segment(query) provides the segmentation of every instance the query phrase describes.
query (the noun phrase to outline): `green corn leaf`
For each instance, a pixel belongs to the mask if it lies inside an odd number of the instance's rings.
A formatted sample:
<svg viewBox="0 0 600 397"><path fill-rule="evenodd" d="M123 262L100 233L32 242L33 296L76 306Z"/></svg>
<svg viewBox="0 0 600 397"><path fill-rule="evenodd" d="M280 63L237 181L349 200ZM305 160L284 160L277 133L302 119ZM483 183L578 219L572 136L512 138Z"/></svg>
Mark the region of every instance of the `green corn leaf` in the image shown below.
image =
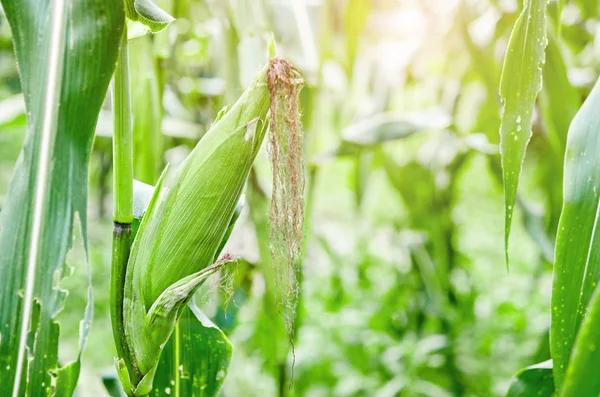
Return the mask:
<svg viewBox="0 0 600 397"><path fill-rule="evenodd" d="M166 342L170 335L184 306L189 300L193 293L207 278L215 273L222 267L222 263L216 263L203 269L176 282L167 288L157 299L147 312L146 321L151 330L154 339Z"/></svg>
<svg viewBox="0 0 600 397"><path fill-rule="evenodd" d="M173 17L152 2L152 0L125 0L125 9L126 15L130 20L139 22L146 26L151 32L155 33L160 31L167 27L174 19Z"/></svg>
<svg viewBox="0 0 600 397"><path fill-rule="evenodd" d="M571 359L565 377L561 391L560 396L597 397L600 393L600 378L597 371L600 367L600 356L597 349L600 345L600 299L599 288L597 288L590 303L586 317L583 321L571 354Z"/></svg>
<svg viewBox="0 0 600 397"><path fill-rule="evenodd" d="M524 0L523 8L516 22L509 41L503 68L500 86L500 94L504 102L504 108L500 128L501 143L500 148L502 159L505 201L505 243L506 259L508 265L508 243L512 217L519 177L527 145L532 135L533 112L537 96L542 86L542 65L545 61L545 55L544 51L547 43L546 22L547 0Z"/></svg>
<svg viewBox="0 0 600 397"><path fill-rule="evenodd" d="M600 83L597 82L594 88L573 120L569 129L565 162L563 191L564 203L557 233L552 301L551 348L554 365L554 375L557 389L561 387L573 345L593 292L600 277L600 243L598 229L600 214L600 158L597 154L600 149Z"/></svg>
<svg viewBox="0 0 600 397"><path fill-rule="evenodd" d="M194 397L212 397L218 395L226 376L233 351L233 347L223 332L212 323L194 304L190 303L184 310L176 328L164 349L160 359L154 381L151 397L164 397L176 395Z"/></svg>
<svg viewBox="0 0 600 397"><path fill-rule="evenodd" d="M86 223L87 167L95 126L116 60L119 42L124 24L123 6L119 0L83 0L72 2L40 0L1 0L12 32L27 112L27 137L13 174L0 218L0 385L6 394L35 396L56 395L72 395L80 370L79 359L61 368L58 362L59 326L55 319L65 303L66 292L57 288L57 282L64 274L65 257L72 243L72 227L78 215L85 242ZM90 327L91 297L81 327L81 350ZM30 358L20 368L17 361L28 354ZM42 144L42 136L48 137L49 146ZM41 212L34 211L36 203L41 203ZM40 225L39 235L34 235L35 225ZM30 332L23 328L29 325Z"/></svg>
<svg viewBox="0 0 600 397"><path fill-rule="evenodd" d="M524 368L517 373L511 385L506 397L552 397L555 391L552 372L552 359L544 362ZM573 394L573 396L578 395L580 394Z"/></svg>
<svg viewBox="0 0 600 397"><path fill-rule="evenodd" d="M167 341L185 305L199 285L223 264L213 264L231 225L248 173L265 135L267 127L267 111L269 107L269 94L266 82L266 69L262 68L253 83L232 108L218 119L176 173L174 181L162 198L155 192L135 239L127 269L124 306L125 334L136 373L128 373L132 386L130 392L136 395L149 391L162 349Z"/></svg>

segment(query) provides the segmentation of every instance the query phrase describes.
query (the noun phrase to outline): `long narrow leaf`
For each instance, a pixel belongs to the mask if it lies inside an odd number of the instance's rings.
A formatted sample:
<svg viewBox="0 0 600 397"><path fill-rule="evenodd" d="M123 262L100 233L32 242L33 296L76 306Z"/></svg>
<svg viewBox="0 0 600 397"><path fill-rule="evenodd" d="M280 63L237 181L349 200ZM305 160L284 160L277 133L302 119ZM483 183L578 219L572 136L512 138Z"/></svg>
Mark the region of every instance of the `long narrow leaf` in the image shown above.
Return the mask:
<svg viewBox="0 0 600 397"><path fill-rule="evenodd" d="M591 295L600 277L600 234L596 232L598 228L600 189L600 158L598 154L600 147L600 83L597 82L591 93L573 120L568 133L563 192L564 202L557 235L552 302L551 348L554 365L554 374L557 390L561 385L574 342L582 320L586 312Z"/></svg>
<svg viewBox="0 0 600 397"><path fill-rule="evenodd" d="M506 258L508 264L508 242L519 177L527 145L531 137L531 131L535 101L542 86L542 65L545 61L545 55L544 51L547 43L546 22L546 16L547 0L524 0L522 11L517 20L511 35L507 50L501 79L500 94L504 102L504 111L501 122L500 129L501 141L500 148L502 159L505 201L505 242Z"/></svg>
<svg viewBox="0 0 600 397"><path fill-rule="evenodd" d="M66 293L56 286L63 275L66 254L71 245L73 223L77 212L85 236L86 223L87 165L96 121L115 63L119 39L124 23L123 5L119 0L86 0L57 2L48 0L1 0L12 31L27 112L27 135L24 147L18 160L0 216L0 372L0 383L3 391L12 389L15 396L72 395L80 369L79 360L60 368L58 361L59 325L54 320L64 304ZM85 342L91 316L90 300L81 329L81 348ZM50 139L50 145L42 144L45 135Z"/></svg>

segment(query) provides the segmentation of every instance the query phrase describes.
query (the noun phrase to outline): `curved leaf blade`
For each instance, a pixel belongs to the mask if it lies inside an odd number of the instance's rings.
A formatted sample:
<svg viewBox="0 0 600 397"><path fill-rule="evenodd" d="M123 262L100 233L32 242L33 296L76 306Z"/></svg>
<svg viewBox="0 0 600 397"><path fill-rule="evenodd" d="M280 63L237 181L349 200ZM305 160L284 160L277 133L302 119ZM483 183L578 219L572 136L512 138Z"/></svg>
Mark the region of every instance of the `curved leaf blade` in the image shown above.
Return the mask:
<svg viewBox="0 0 600 397"><path fill-rule="evenodd" d="M597 154L600 149L600 83L598 82L573 120L568 132L563 189L564 202L557 235L552 300L551 347L554 364L554 375L557 388L561 387L573 345L591 296L600 277L600 234L598 230L600 190L600 158Z"/></svg>
<svg viewBox="0 0 600 397"><path fill-rule="evenodd" d="M552 360L549 360L542 363L530 366L521 370L516 374L507 394L506 397L552 397L555 391L552 372Z"/></svg>
<svg viewBox="0 0 600 397"><path fill-rule="evenodd" d="M47 0L1 0L12 32L27 112L27 134L24 146L16 165L0 217L0 362L0 384L7 388L17 383L14 394L36 396L52 394L60 396L72 394L80 368L78 360L61 368L58 362L59 325L54 320L64 304L66 292L57 288L56 283L62 277L66 254L71 245L72 227L77 213L81 222L85 243L87 167L96 121L111 75L124 22L123 6L119 0L95 0L67 1L63 10L58 3ZM31 225L38 221L31 216L36 197L33 192L42 153L48 156L48 182L44 199L43 222L39 237L32 236ZM63 20L57 24L66 38L54 60L49 53L50 15L52 9L65 12ZM25 301L32 303L32 312L28 316L21 295L25 288L27 261L31 257L36 276L31 299L25 293ZM41 150L42 126L55 117L54 140L51 150ZM49 81L55 81L58 94L51 106L43 106ZM85 343L91 312L90 301L81 328L81 346ZM28 348L20 381L16 381L19 355L23 353ZM30 324L25 344L18 339L22 332L21 316ZM31 239L40 245L35 258L28 253L28 244Z"/></svg>
<svg viewBox="0 0 600 397"><path fill-rule="evenodd" d="M542 87L542 65L545 61L545 48L547 43L546 20L547 0L524 0L522 10L516 22L510 38L505 58L500 85L500 94L505 104L500 126L500 149L502 160L505 202L505 250L506 260L508 265L508 246L513 210L515 203L518 181L527 146L532 134L533 112L537 96Z"/></svg>
<svg viewBox="0 0 600 397"><path fill-rule="evenodd" d="M232 345L222 331L211 322L192 302L184 311L175 330L162 353L154 380L154 384L150 397L165 397L174 395L196 397L210 397L217 396L225 380L232 354Z"/></svg>

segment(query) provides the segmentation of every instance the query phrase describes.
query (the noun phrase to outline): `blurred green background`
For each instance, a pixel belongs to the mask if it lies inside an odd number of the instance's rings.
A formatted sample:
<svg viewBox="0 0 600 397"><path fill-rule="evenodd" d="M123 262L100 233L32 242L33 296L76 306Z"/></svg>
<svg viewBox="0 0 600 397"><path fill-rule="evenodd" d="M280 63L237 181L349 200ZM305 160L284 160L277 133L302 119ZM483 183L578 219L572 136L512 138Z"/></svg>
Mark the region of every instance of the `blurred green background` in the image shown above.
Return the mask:
<svg viewBox="0 0 600 397"><path fill-rule="evenodd" d="M246 207L225 251L240 260L225 289L206 286L196 299L206 313L227 333L235 348L223 396L504 396L515 370L549 358L548 335L554 236L561 206L562 166L568 124L595 81L600 64L598 3L583 0L549 4L549 40L544 68L544 86L537 103L532 137L524 167L511 239L509 269L504 258L504 211L497 142L501 110L498 88L507 41L522 4L514 0L173 0L156 2L177 19L165 32L130 39L130 54L135 138L135 178L153 185L167 162L172 173L196 144L222 107L235 101L265 58L271 33L275 36L279 54L294 63L306 77L301 102L307 169L305 255L300 267L301 292L292 349L272 292L272 271L266 238L271 174L266 150L260 154L246 189ZM89 193L89 257L94 289L94 322L85 352L78 396L105 396L100 376L113 373L114 349L109 317L109 283L111 247L111 106L108 98L100 115L90 168ZM25 134L25 115L8 25L3 17L0 22L0 200L4 195ZM65 360L76 355L79 323L87 300L87 265L80 235L67 259L74 272L60 284L70 292L64 311L58 316L62 326L61 357ZM130 32L134 37L139 27L131 25Z"/></svg>

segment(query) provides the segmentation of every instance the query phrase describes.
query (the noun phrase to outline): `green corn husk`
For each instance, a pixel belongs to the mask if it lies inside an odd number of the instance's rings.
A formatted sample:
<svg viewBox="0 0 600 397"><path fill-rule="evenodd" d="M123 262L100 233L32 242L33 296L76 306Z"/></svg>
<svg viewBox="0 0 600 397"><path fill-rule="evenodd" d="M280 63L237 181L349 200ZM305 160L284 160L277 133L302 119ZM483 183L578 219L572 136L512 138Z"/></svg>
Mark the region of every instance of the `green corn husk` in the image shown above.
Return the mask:
<svg viewBox="0 0 600 397"><path fill-rule="evenodd" d="M149 393L162 348L170 336L182 310L192 295L207 277L217 271L221 265L214 262L230 226L248 174L266 133L268 124L269 94L266 78L266 67L259 71L252 84L229 111L220 113L215 123L178 170L173 183L165 193L161 195L162 177L157 186L134 242L127 268L124 303L125 338L129 356L118 360L117 365L122 383L129 395L140 396Z"/></svg>

